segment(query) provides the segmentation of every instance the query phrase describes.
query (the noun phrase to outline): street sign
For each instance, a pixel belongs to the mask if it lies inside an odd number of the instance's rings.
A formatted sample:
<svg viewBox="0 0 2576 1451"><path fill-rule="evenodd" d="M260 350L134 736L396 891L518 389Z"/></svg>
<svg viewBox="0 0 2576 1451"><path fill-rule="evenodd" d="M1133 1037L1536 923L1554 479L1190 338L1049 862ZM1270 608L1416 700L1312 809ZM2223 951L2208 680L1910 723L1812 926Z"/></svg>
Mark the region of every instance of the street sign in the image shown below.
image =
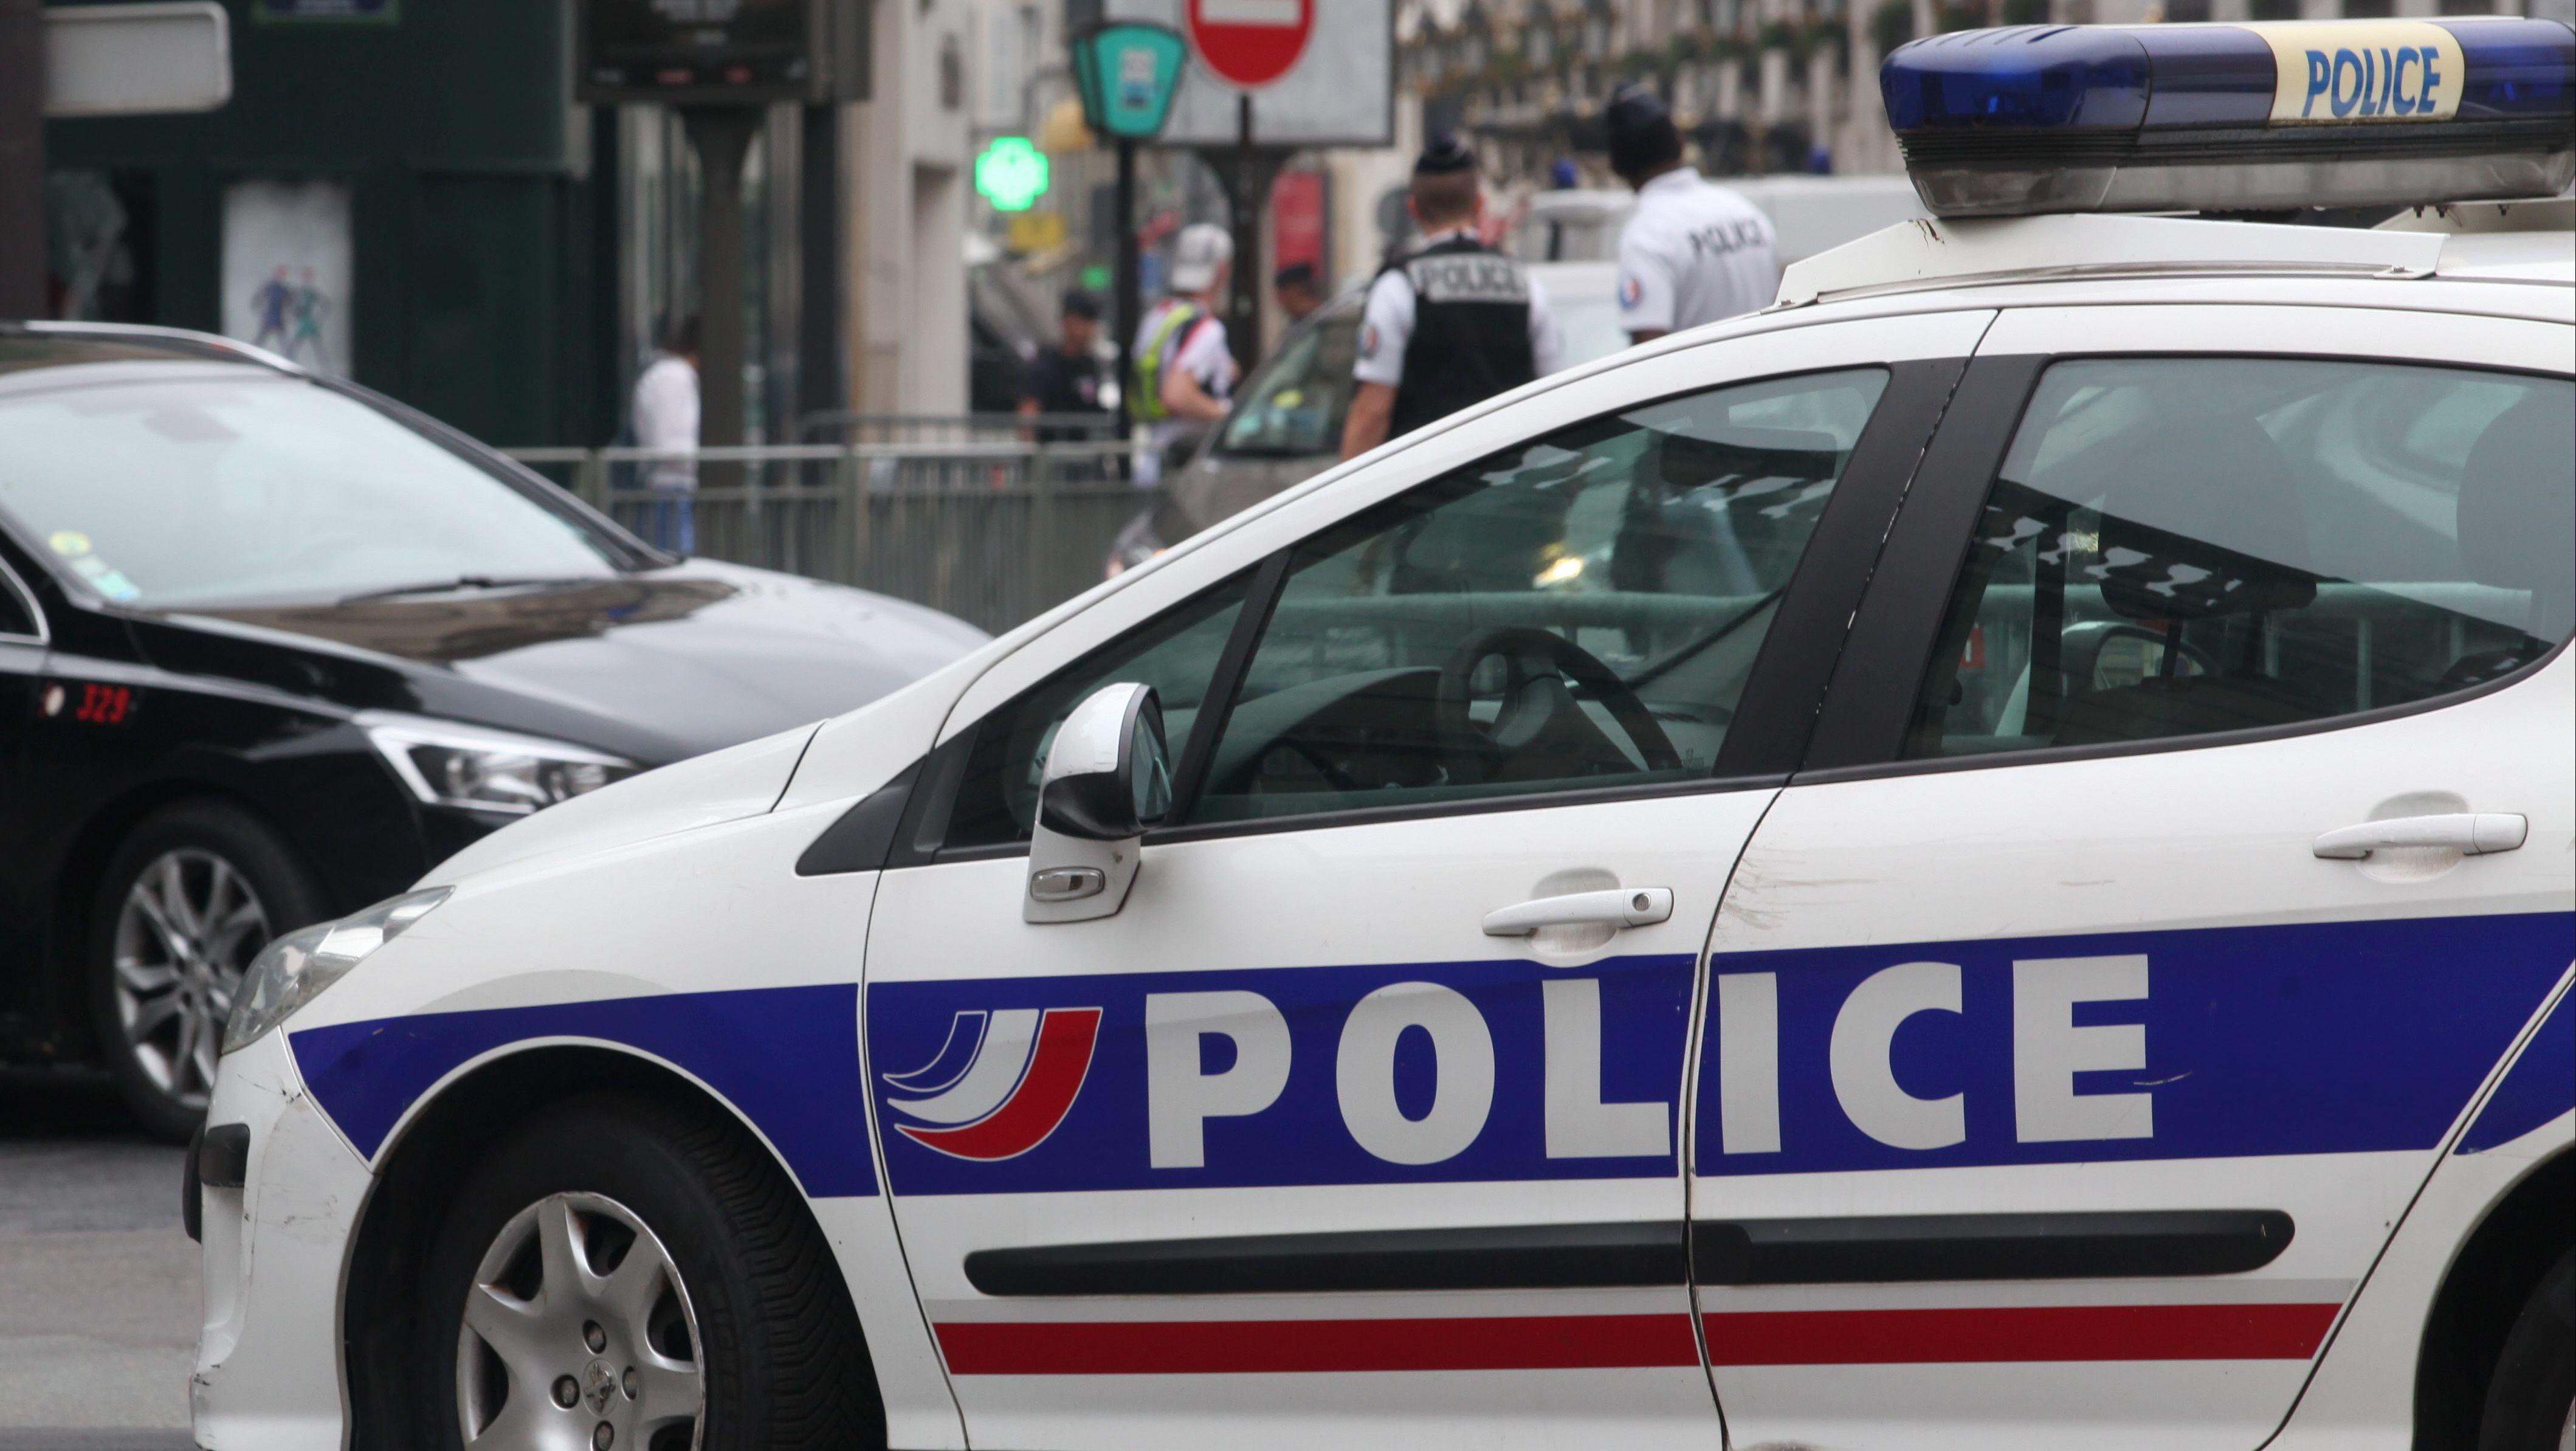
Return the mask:
<svg viewBox="0 0 2576 1451"><path fill-rule="evenodd" d="M1220 77L1203 54L1185 66L1166 121L1152 139L1159 147L1226 147L1239 142L1241 98L1251 97L1256 143L1298 149L1391 146L1396 136L1395 0L1314 0L1314 21L1299 57L1281 77L1259 88L1242 89ZM1179 28L1188 22L1188 0L1098 0L1111 24L1156 23Z"/></svg>
<svg viewBox="0 0 2576 1451"><path fill-rule="evenodd" d="M51 117L101 117L205 111L223 107L231 95L227 14L215 0L178 0L174 3L48 7L44 8L44 115Z"/></svg>
<svg viewBox="0 0 2576 1451"><path fill-rule="evenodd" d="M1004 136L994 139L975 160L973 171L975 187L999 212L1025 212L1048 190L1049 182L1049 161L1026 137Z"/></svg>
<svg viewBox="0 0 2576 1451"><path fill-rule="evenodd" d="M1151 140L1162 131L1183 73L1186 50L1181 34L1163 25L1124 21L1097 27L1075 40L1072 49L1076 80L1088 127L1097 134L1121 141Z"/></svg>
<svg viewBox="0 0 2576 1451"><path fill-rule="evenodd" d="M1067 237L1067 229L1063 215L1057 212L1025 211L1012 214L1008 219L1008 239L1010 250L1022 254L1050 251L1063 245Z"/></svg>
<svg viewBox="0 0 2576 1451"><path fill-rule="evenodd" d="M1314 26L1313 0L1186 0L1189 39L1199 60L1216 76L1241 89L1256 89L1272 84L1293 68L1303 53Z"/></svg>

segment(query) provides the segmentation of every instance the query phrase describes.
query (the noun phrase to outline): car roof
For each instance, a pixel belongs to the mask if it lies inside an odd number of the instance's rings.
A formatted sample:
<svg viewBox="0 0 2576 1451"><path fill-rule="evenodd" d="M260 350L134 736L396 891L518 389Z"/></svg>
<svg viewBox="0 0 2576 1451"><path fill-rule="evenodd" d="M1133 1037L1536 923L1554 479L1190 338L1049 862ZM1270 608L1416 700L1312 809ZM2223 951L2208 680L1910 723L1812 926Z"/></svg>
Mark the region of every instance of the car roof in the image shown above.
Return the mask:
<svg viewBox="0 0 2576 1451"><path fill-rule="evenodd" d="M1527 200L1527 214L1530 218L1579 217L1601 218L1624 217L1634 207L1634 194L1628 190L1559 188L1532 193Z"/></svg>
<svg viewBox="0 0 2576 1451"><path fill-rule="evenodd" d="M139 368L156 377L168 376L162 370L180 366L202 374L210 367L237 376L241 369L304 377L304 369L265 351L218 336L179 329L137 325L38 321L0 323L0 391L53 387L66 380L58 370L83 368L82 377L96 379L119 373L131 379Z"/></svg>
<svg viewBox="0 0 2576 1451"><path fill-rule="evenodd" d="M2469 279L2576 285L2576 200L2557 198L2517 203L2472 203L2400 214L2376 228L2364 229L2166 217L2075 214L1993 219L1919 219L1893 226L1785 268L1777 302L1789 307L1841 297L1938 287L2094 278L2279 275Z"/></svg>

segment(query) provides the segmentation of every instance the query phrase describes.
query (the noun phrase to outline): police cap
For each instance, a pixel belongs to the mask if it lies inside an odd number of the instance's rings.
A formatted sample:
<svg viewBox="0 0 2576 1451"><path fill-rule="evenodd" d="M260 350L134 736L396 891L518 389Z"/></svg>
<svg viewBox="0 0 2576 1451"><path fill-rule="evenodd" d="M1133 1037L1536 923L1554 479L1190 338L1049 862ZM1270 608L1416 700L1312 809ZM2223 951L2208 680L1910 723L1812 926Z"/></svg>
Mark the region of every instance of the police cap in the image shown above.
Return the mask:
<svg viewBox="0 0 2576 1451"><path fill-rule="evenodd" d="M1443 131L1434 135L1418 156L1412 169L1415 176L1456 174L1476 170L1476 158L1471 148L1455 132Z"/></svg>
<svg viewBox="0 0 2576 1451"><path fill-rule="evenodd" d="M1681 157L1680 137L1670 113L1659 97L1646 85L1631 82L1615 91L1603 115L1612 170L1633 180Z"/></svg>

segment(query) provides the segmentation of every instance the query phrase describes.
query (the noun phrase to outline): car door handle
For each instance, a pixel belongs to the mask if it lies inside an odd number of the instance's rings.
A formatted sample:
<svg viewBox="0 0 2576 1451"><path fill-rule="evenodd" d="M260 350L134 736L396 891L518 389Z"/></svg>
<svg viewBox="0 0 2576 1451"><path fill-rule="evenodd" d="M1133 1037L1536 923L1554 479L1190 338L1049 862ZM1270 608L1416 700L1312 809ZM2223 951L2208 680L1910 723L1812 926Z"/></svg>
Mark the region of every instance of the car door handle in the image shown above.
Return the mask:
<svg viewBox="0 0 2576 1451"><path fill-rule="evenodd" d="M2379 849L2409 847L2451 848L2466 854L2486 854L2519 849L2527 840L2528 824L2525 815L2508 813L2453 813L2396 818L2360 824L2324 833L2313 841L2314 856L2327 859L2364 859Z"/></svg>
<svg viewBox="0 0 2576 1451"><path fill-rule="evenodd" d="M1673 892L1667 888L1622 888L1538 898L1486 914L1481 924L1485 934L1496 936L1526 936L1545 926L1588 924L1630 928L1668 921L1672 911Z"/></svg>

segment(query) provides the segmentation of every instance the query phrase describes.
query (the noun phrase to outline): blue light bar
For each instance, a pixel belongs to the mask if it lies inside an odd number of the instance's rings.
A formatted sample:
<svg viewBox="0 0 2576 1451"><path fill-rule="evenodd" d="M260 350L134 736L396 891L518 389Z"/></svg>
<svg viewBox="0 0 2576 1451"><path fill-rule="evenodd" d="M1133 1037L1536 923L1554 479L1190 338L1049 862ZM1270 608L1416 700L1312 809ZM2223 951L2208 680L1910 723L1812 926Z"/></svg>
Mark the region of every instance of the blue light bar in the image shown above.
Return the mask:
<svg viewBox="0 0 2576 1451"><path fill-rule="evenodd" d="M2418 204L2555 195L2576 178L2576 31L2560 21L2457 17L2437 20L2021 27L1957 32L1907 43L1881 66L1881 92L1919 193L1937 216L2081 211L2178 211Z"/></svg>

